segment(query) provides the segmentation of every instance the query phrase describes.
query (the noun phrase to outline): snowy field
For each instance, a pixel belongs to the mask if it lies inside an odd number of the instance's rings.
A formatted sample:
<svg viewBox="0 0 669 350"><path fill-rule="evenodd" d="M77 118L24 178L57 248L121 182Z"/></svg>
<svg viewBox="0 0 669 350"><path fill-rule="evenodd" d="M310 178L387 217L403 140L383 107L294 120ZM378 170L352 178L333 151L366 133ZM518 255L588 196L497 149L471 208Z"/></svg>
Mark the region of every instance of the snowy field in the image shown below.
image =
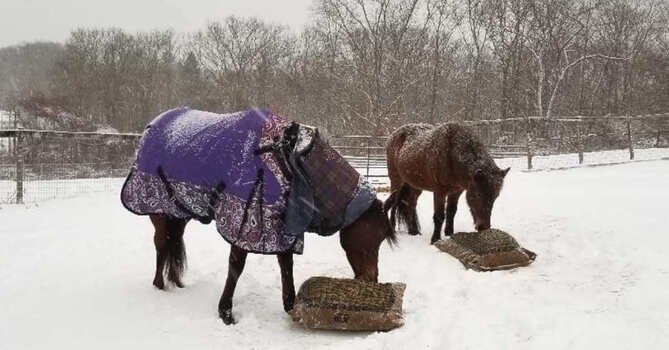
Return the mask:
<svg viewBox="0 0 669 350"><path fill-rule="evenodd" d="M186 241L189 260L185 289L158 291L151 284L155 260L149 219L133 215L122 208L116 191L24 206L4 205L0 211L0 295L2 314L0 321L0 349L470 349L669 349L669 266L666 221L669 193L669 161L650 161L603 167L591 167L549 172L511 172L494 212L493 225L512 233L522 244L539 255L533 265L512 271L481 273L465 270L460 263L428 244L432 227L431 194L422 195L419 206L424 235L414 238L401 233L398 247L381 246L380 281L401 281L407 284L404 304L405 327L386 333L342 333L305 330L292 322L282 309L279 270L274 256L250 255L237 288L234 312L240 323L225 327L218 318L216 308L226 275L228 246L212 227L194 223L187 226ZM352 276L337 237L322 238L308 233L304 255L295 258L296 286L312 275ZM454 225L457 231L473 229L464 196Z"/></svg>

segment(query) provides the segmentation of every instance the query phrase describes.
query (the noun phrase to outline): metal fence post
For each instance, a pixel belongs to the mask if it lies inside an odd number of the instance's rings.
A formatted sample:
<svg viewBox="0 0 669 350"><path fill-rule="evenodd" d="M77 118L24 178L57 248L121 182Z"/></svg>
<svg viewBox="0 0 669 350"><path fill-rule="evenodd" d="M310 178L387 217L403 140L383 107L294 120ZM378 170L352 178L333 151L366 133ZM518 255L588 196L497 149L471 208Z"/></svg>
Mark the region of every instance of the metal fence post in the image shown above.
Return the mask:
<svg viewBox="0 0 669 350"><path fill-rule="evenodd" d="M371 135L367 140L367 153L366 172L366 176L368 180L369 178L370 160L370 151Z"/></svg>
<svg viewBox="0 0 669 350"><path fill-rule="evenodd" d="M17 130L16 141L16 157L17 161L16 166L16 204L23 204L23 190L24 168L24 164L23 153L21 147L21 135Z"/></svg>
<svg viewBox="0 0 669 350"><path fill-rule="evenodd" d="M627 129L628 143L630 158L630 160L634 160L633 140L631 132L631 118L627 118Z"/></svg>
<svg viewBox="0 0 669 350"><path fill-rule="evenodd" d="M527 165L528 170L532 170L532 158L531 137L531 121L529 116L527 119L526 133L526 137Z"/></svg>
<svg viewBox="0 0 669 350"><path fill-rule="evenodd" d="M577 150L578 152L579 164L583 164L584 159L583 150L583 140L581 130L581 120L579 120L576 125L577 125Z"/></svg>
<svg viewBox="0 0 669 350"><path fill-rule="evenodd" d="M655 148L659 148L660 146L661 133L660 126L658 126L658 130L657 132L656 139Z"/></svg>

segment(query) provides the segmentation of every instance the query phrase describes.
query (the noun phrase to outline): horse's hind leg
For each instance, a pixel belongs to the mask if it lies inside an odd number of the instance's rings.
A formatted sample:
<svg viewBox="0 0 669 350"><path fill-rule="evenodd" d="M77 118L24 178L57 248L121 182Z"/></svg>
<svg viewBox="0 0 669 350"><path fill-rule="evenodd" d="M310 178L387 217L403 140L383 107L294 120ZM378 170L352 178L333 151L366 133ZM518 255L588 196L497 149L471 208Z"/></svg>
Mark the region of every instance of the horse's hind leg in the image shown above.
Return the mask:
<svg viewBox="0 0 669 350"><path fill-rule="evenodd" d="M434 208L434 212L433 216L434 228L433 234L431 238L431 244L433 244L441 238L440 235L441 228L445 217L444 209L446 197L443 193L439 192L433 192Z"/></svg>
<svg viewBox="0 0 669 350"><path fill-rule="evenodd" d="M417 213L417 203L418 199L422 192L422 191L412 187L410 187L409 193L406 199L406 203L403 203L404 205L405 214L404 214L408 228L408 233L411 235L420 235L421 233L420 226Z"/></svg>
<svg viewBox="0 0 669 350"><path fill-rule="evenodd" d="M448 195L447 199L446 214L446 223L444 232L446 236L451 236L454 232L454 217L457 211L457 207L459 199L463 191L457 191L459 192L454 192Z"/></svg>
<svg viewBox="0 0 669 350"><path fill-rule="evenodd" d="M229 259L228 274L224 290L220 299L218 308L219 316L227 326L236 322L232 315L232 301L238 278L239 278L243 271L247 255L246 251L231 244L231 249Z"/></svg>
<svg viewBox="0 0 669 350"><path fill-rule="evenodd" d="M282 295L284 310L287 312L292 311L295 299L295 290L293 276L293 255L291 251L286 253L278 254L277 257L281 272L282 290Z"/></svg>

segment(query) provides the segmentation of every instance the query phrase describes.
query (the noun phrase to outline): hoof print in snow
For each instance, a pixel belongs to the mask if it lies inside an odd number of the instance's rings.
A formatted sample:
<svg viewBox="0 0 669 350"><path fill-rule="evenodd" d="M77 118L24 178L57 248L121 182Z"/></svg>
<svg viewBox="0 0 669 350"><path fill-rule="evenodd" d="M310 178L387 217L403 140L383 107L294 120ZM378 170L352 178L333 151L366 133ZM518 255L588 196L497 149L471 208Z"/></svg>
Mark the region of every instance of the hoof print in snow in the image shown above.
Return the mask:
<svg viewBox="0 0 669 350"><path fill-rule="evenodd" d="M465 267L478 271L483 271L506 270L529 265L535 260L536 254L520 246L514 238L509 234L503 231L495 229L488 229L480 232L461 232L453 234L450 238L440 240L434 243L437 248L451 255L459 260Z"/></svg>

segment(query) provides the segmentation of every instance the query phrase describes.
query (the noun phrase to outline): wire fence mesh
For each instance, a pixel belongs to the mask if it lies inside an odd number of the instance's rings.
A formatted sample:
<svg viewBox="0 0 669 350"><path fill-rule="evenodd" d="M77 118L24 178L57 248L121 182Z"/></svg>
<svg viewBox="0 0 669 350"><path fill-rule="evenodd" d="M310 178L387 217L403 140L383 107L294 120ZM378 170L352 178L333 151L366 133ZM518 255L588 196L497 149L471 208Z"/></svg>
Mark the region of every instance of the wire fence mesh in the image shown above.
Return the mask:
<svg viewBox="0 0 669 350"><path fill-rule="evenodd" d="M0 152L0 203L37 202L57 198L61 198L95 192L117 190L132 164L140 135L130 134L115 134L60 132L18 129L0 131L0 139L12 147L6 147L4 152Z"/></svg>
<svg viewBox="0 0 669 350"><path fill-rule="evenodd" d="M510 166L516 169L542 170L624 162L632 160L669 159L669 114L648 116L583 118L521 118L487 121L465 122L486 145L500 167ZM10 129L0 131L0 203L27 203L75 196L95 192L118 192L134 160L140 134L116 134ZM363 175L374 185L382 186L388 184L385 153L386 136L348 135L331 137L328 142L336 149Z"/></svg>

